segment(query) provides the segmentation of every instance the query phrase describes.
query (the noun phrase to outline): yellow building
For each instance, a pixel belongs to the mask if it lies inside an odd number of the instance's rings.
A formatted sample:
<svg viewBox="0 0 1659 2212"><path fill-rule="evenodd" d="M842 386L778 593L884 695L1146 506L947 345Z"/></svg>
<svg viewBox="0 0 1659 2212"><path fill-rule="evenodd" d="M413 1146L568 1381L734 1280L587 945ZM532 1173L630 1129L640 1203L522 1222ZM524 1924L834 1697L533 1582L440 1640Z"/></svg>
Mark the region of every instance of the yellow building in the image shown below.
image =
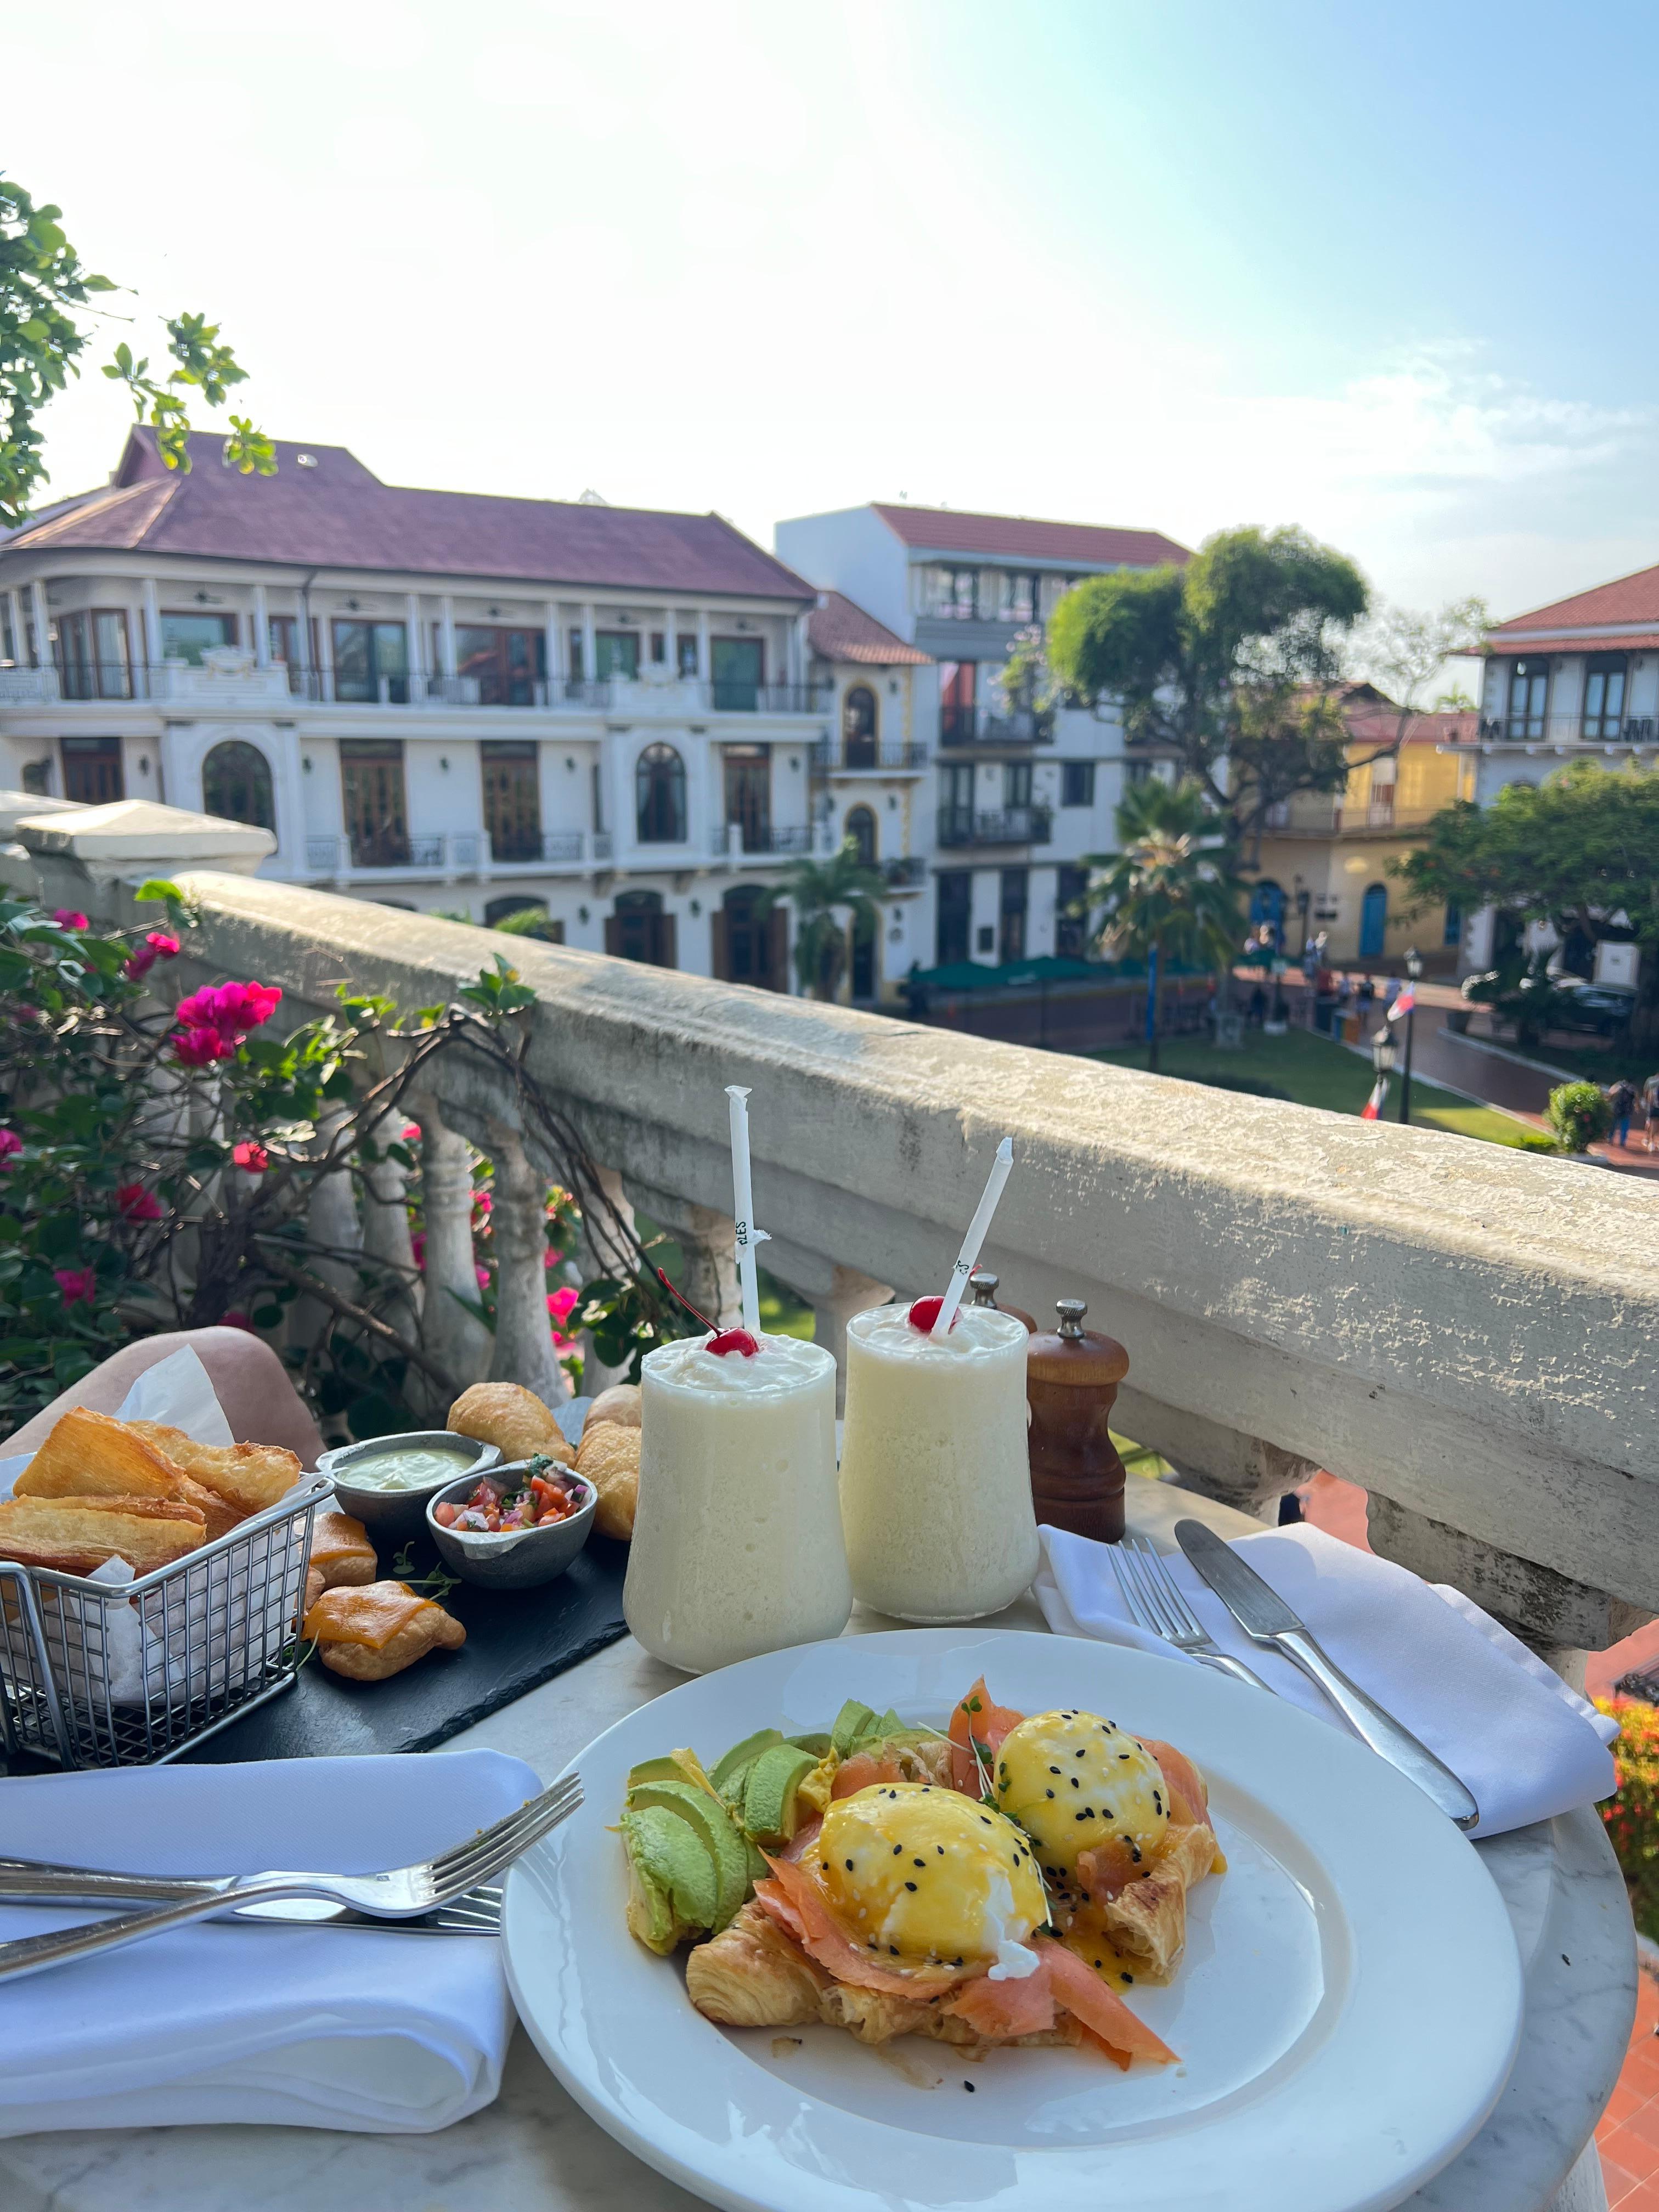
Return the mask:
<svg viewBox="0 0 1659 2212"><path fill-rule="evenodd" d="M1474 796L1479 717L1471 712L1411 714L1396 751L1383 752L1399 738L1400 712L1370 686L1355 684L1344 695L1344 713L1351 734L1348 784L1340 794L1302 794L1271 811L1256 863L1243 872L1251 886L1251 922L1278 924L1285 956L1296 960L1304 943L1324 932L1328 964L1399 969L1407 946L1416 945L1429 972L1455 973L1465 916L1443 908L1404 919L1405 892L1387 866L1421 842L1431 816L1456 800Z"/></svg>

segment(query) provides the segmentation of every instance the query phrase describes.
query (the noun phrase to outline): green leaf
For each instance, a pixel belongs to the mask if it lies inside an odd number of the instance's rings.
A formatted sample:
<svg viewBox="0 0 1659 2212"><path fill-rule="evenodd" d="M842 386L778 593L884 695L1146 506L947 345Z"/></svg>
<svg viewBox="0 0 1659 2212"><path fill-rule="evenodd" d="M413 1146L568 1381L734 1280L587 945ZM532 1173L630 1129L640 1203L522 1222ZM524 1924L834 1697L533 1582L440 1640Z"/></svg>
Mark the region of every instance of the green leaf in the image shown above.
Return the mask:
<svg viewBox="0 0 1659 2212"><path fill-rule="evenodd" d="M167 878L149 878L141 884L133 895L138 902L155 902L173 904L183 904L184 895L178 885Z"/></svg>

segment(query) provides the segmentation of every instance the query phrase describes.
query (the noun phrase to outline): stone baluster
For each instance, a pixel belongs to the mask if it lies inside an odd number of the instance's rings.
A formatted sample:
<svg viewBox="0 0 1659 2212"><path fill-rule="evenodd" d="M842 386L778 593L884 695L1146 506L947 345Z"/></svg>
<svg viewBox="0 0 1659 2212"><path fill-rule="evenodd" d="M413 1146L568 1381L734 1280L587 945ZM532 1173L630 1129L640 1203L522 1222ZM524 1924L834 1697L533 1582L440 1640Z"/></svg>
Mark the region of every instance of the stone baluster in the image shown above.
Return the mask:
<svg viewBox="0 0 1659 2212"><path fill-rule="evenodd" d="M591 1333L583 1333L583 1395L594 1397L614 1382L627 1380L627 1366L611 1367L599 1358ZM595 1276L615 1279L623 1260L603 1233L596 1234L593 1222L585 1215L585 1237ZM635 1229L634 1208L623 1188L621 1174L602 1167L595 1171L607 1200L631 1235Z"/></svg>
<svg viewBox="0 0 1659 2212"><path fill-rule="evenodd" d="M399 1161L386 1155L386 1148L399 1140L406 1117L400 1108L380 1116L362 1133L364 1188L362 1200L362 1244L365 1257L381 1263L378 1279L368 1287L380 1316L407 1336L415 1334L421 1309L421 1289L415 1265L408 1216L408 1171Z"/></svg>
<svg viewBox="0 0 1659 2212"><path fill-rule="evenodd" d="M422 1129L422 1192L424 1229L424 1295L421 1320L422 1348L463 1389L489 1376L494 1343L487 1326L462 1301L477 1302L479 1291L472 1229L473 1189L471 1148L463 1137L446 1125L435 1099L424 1094L410 1101Z"/></svg>
<svg viewBox="0 0 1659 2212"><path fill-rule="evenodd" d="M733 1220L718 1211L641 1185L634 1185L634 1195L640 1206L681 1249L682 1266L678 1286L688 1302L720 1327L736 1326L740 1317L741 1304Z"/></svg>
<svg viewBox="0 0 1659 2212"><path fill-rule="evenodd" d="M307 1234L313 1247L320 1248L307 1262L312 1272L343 1296L358 1302L362 1292L355 1255L362 1249L362 1233L350 1171L342 1167L313 1181L307 1206ZM334 1321L333 1310L317 1299L304 1296L295 1303L290 1319L290 1341L309 1345ZM327 1152L349 1118L349 1109L338 1106L319 1117L313 1151L319 1156Z"/></svg>
<svg viewBox="0 0 1659 2212"><path fill-rule="evenodd" d="M844 1411L846 1385L847 1325L856 1314L888 1303L894 1295L892 1286L781 1239L766 1248L768 1267L814 1307L816 1340L832 1354L836 1364L837 1412Z"/></svg>
<svg viewBox="0 0 1659 2212"><path fill-rule="evenodd" d="M533 1169L519 1135L501 1123L491 1123L490 1138L495 1175L492 1235L496 1254L496 1332L489 1379L517 1382L552 1406L569 1395L567 1382L555 1353L547 1299L546 1176Z"/></svg>

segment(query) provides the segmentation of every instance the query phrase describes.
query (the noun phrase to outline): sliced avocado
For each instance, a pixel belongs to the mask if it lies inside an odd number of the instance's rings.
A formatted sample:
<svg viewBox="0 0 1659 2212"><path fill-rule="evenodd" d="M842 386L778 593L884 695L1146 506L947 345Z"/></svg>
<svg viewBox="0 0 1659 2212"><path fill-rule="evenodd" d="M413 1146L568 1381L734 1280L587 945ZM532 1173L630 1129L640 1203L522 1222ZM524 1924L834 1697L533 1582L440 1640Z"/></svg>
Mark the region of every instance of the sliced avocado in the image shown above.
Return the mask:
<svg viewBox="0 0 1659 2212"><path fill-rule="evenodd" d="M694 1932L682 1928L676 1919L670 1898L642 1867L630 1845L628 1850L629 1887L625 1921L632 1936L659 1956L670 1955L686 1933Z"/></svg>
<svg viewBox="0 0 1659 2212"><path fill-rule="evenodd" d="M733 1918L747 1895L750 1876L744 1844L720 1801L690 1782L676 1779L644 1781L629 1791L629 1808L659 1808L677 1814L695 1828L708 1848L714 1867L716 1888L714 1916L708 1924L717 1933Z"/></svg>
<svg viewBox="0 0 1659 2212"><path fill-rule="evenodd" d="M630 1768L627 1787L630 1792L641 1783L653 1780L671 1780L681 1778L681 1771L672 1756L649 1759Z"/></svg>
<svg viewBox="0 0 1659 2212"><path fill-rule="evenodd" d="M690 1784L715 1802L721 1802L713 1782L696 1753L689 1748L681 1748L672 1752L669 1763L672 1770L672 1778L682 1780Z"/></svg>
<svg viewBox="0 0 1659 2212"><path fill-rule="evenodd" d="M740 1778L763 1752L784 1741L780 1730L766 1728L732 1747L713 1769L710 1778L717 1791L728 1799L741 1796Z"/></svg>
<svg viewBox="0 0 1659 2212"><path fill-rule="evenodd" d="M785 1743L763 1752L750 1769L745 1780L743 1806L743 1824L750 1835L761 1843L787 1841L794 1832L796 1789L817 1764L811 1754Z"/></svg>
<svg viewBox="0 0 1659 2212"><path fill-rule="evenodd" d="M854 1746L868 1731L875 1718L872 1710L858 1701L848 1699L837 1715L831 1731L831 1747L839 1756L844 1758L851 1754Z"/></svg>
<svg viewBox="0 0 1659 2212"><path fill-rule="evenodd" d="M718 1899L716 1868L712 1849L686 1817L660 1807L630 1807L622 1814L621 1826L630 1858L647 1886L666 1893L675 1921L691 1929L711 1929L715 1923Z"/></svg>
<svg viewBox="0 0 1659 2212"><path fill-rule="evenodd" d="M896 1711L890 1708L879 1717L872 1717L868 1735L871 1740L884 1741L897 1737L908 1735L910 1732Z"/></svg>
<svg viewBox="0 0 1659 2212"><path fill-rule="evenodd" d="M830 1735L821 1733L799 1735L787 1740L797 1747L811 1753L815 1759L822 1759L833 1748Z"/></svg>

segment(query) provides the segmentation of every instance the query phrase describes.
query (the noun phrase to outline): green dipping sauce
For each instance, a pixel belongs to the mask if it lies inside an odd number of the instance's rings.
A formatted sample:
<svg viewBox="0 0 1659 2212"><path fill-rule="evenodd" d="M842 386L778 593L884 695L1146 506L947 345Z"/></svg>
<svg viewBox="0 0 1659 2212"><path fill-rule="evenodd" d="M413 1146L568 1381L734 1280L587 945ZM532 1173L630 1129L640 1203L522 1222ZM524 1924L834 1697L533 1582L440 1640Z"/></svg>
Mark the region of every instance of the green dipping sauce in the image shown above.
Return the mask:
<svg viewBox="0 0 1659 2212"><path fill-rule="evenodd" d="M392 1448L337 1471L336 1480L344 1486L368 1491L395 1492L425 1488L445 1480L459 1479L468 1472L472 1461L460 1453L430 1448L416 1448L402 1450Z"/></svg>

